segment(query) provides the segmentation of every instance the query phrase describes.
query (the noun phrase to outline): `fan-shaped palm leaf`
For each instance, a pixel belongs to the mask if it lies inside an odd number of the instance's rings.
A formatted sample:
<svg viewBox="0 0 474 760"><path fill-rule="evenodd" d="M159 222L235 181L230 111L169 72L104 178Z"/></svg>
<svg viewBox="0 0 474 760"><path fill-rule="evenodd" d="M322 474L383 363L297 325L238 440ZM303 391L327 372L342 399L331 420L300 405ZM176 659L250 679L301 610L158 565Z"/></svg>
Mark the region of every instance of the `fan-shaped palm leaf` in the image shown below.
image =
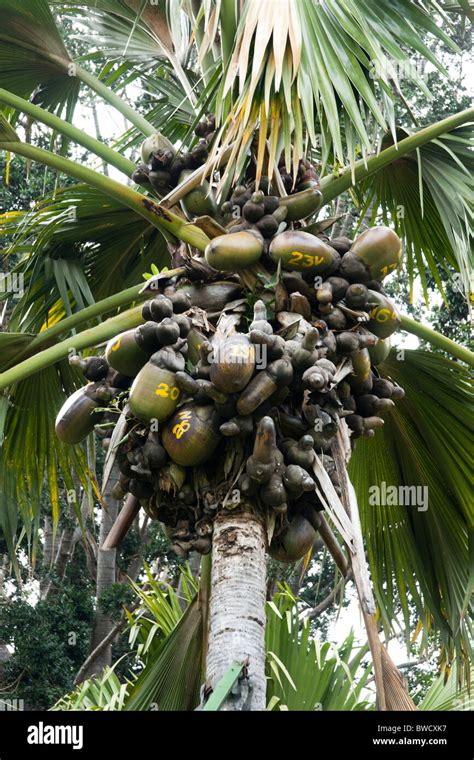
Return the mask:
<svg viewBox="0 0 474 760"><path fill-rule="evenodd" d="M61 698L51 709L51 711L118 711L123 710L128 690L130 686L129 682L122 683L115 672L115 668L122 660L118 660L112 668L106 667L100 677L88 679L82 682L77 689Z"/></svg>
<svg viewBox="0 0 474 760"><path fill-rule="evenodd" d="M397 159L356 186L354 191L362 206L362 217L368 208L372 208L372 224L380 211L385 222L390 220L405 243L406 266L412 280L415 273L419 273L426 294L426 270L430 271L442 291L441 278L449 265L461 272L468 292L471 267L470 261L474 210L474 154L472 149L474 144L474 124L466 124L421 146L416 152ZM399 140L406 137L408 132L398 129ZM393 141L389 140L382 144L386 147Z"/></svg>
<svg viewBox="0 0 474 760"><path fill-rule="evenodd" d="M364 671L360 666L368 650L366 646L355 650L352 632L338 648L328 642L321 644L318 639L310 639L310 628L308 620L300 631L298 608L296 600L287 588L267 604L266 642L267 656L267 695L268 709L281 709L310 711L319 710L364 710L370 706L361 699L361 694L371 670L368 665Z"/></svg>
<svg viewBox="0 0 474 760"><path fill-rule="evenodd" d="M60 441L54 434L54 422L56 414L68 395L82 384L78 372L69 366L68 362L62 362L10 388L2 404L8 404L3 425L3 441L0 455L1 493L0 525L13 557L16 530L19 515L26 529L29 543L33 537L32 557L34 562L40 514L40 498L46 480L48 484L51 502L54 531L58 522L60 494L61 488L74 493L76 488L73 472L85 487L93 476L88 467L84 448L68 446ZM80 521L80 501L78 493L73 502Z"/></svg>
<svg viewBox="0 0 474 760"><path fill-rule="evenodd" d="M138 677L133 674L122 684L111 669L106 669L101 677L84 681L74 691L63 698L54 706L54 710L191 710L198 705L201 673L201 614L196 596L197 582L188 569L182 571L182 586L187 609L183 612L177 594L171 586L154 579L147 567L147 582L144 588L132 583L141 605L131 613L126 611L130 644L143 662L143 667Z"/></svg>
<svg viewBox="0 0 474 760"><path fill-rule="evenodd" d="M258 129L260 147L269 136L269 166L273 167L274 160L284 144L287 169L295 168L304 151L303 117L312 145L320 147L324 165L332 150L340 162L344 163L344 141L350 147L359 141L366 152L371 146L366 127L371 118L383 128L389 126L394 134L393 100L398 89L397 66L408 64L410 50L419 52L446 74L422 39L423 35L432 34L457 49L429 14L440 10L432 1L424 11L414 2L384 0L375 7L370 2L356 3L351 0L342 4L332 0L315 3L297 0L248 0L243 7L236 35L232 58L227 67L217 97L217 114L221 127L214 149L235 142L236 146L228 171L235 177L242 171L253 135ZM405 75L428 96L426 86L413 67L406 66ZM210 34L203 41L200 53L211 45L213 40ZM262 170L264 154L260 151L257 174ZM226 25L221 14L221 27Z"/></svg>
<svg viewBox="0 0 474 760"><path fill-rule="evenodd" d="M70 67L72 62L59 33L47 1L41 0L25 3L20 0L0 0L0 10L2 25L0 35L0 84L7 89L27 99L35 90L35 102L53 111L61 111L67 105L67 119L71 118L79 93L79 80L72 75Z"/></svg>
<svg viewBox="0 0 474 760"><path fill-rule="evenodd" d="M358 496L370 567L382 621L388 628L394 624L399 605L404 618L408 638L410 634L409 598L415 603L425 635L433 625L441 632L446 663L450 665L454 647L458 661L471 655L468 611L473 579L469 575L469 536L472 532L473 521L470 442L472 433L472 385L468 372L462 365L435 354L416 350L403 352L403 361L397 361L397 354L393 351L382 370L405 388L406 396L386 418L384 429L378 431L377 440L362 439L357 442L349 469ZM370 490L384 485L427 488L427 510L423 500L413 500L412 506L399 506L399 498L376 498L380 492Z"/></svg>
<svg viewBox="0 0 474 760"><path fill-rule="evenodd" d="M155 646L147 658L144 669L134 684L125 705L126 710L142 710L157 709L161 711L192 710L199 704L199 690L201 679L202 633L202 617L196 596L173 629L159 646Z"/></svg>
<svg viewBox="0 0 474 760"><path fill-rule="evenodd" d="M195 124L209 108L212 101L219 82L220 72L217 67L209 80L207 88L203 91L203 84L192 69L185 68L186 77L189 81L196 96L196 101L193 106L187 97L180 80L176 75L172 66L167 60L162 60L152 72L149 66L144 66L141 75L141 80L151 107L147 115L150 122L157 125L161 133L165 136L174 144L189 148L196 139L192 129ZM116 139L114 145L117 150L121 151L133 148L137 149L143 138L141 133L136 128L132 127ZM135 66L134 71L139 70L141 66Z"/></svg>
<svg viewBox="0 0 474 760"><path fill-rule="evenodd" d="M54 196L44 199L37 209L21 213L5 214L0 217L0 236L13 236L13 241L5 250L6 256L21 255L21 260L14 270L24 274L25 293L15 304L11 319L12 328L39 332L60 298L65 313L81 307L84 303L102 299L140 280L153 263L161 268L169 263L169 255L164 238L156 228L132 211L87 185L74 185L57 191Z"/></svg>
<svg viewBox="0 0 474 760"><path fill-rule="evenodd" d="M460 687L454 670L446 680L444 673L431 685L419 706L419 710L428 711L470 711L474 710L474 695L472 691L472 670L469 679Z"/></svg>
<svg viewBox="0 0 474 760"><path fill-rule="evenodd" d="M0 13L2 17L0 63L0 86L27 99L34 91L34 101L48 110L59 112L66 108L66 119L71 120L79 93L80 82L84 82L108 102L115 107L133 124L145 134L154 133L154 127L115 93L70 57L59 33L47 0L32 0L26 4L20 0L0 0Z"/></svg>
<svg viewBox="0 0 474 760"><path fill-rule="evenodd" d="M66 5L69 11L73 11L76 18L90 30L87 40L109 58L132 61L145 61L148 67L157 59L166 57L170 61L190 103L196 102L192 84L189 80L185 68L190 51L191 30L188 18L181 10L180 3L175 0L151 4L146 0L121 0L117 2L97 2L80 0L76 3L60 2L56 4Z"/></svg>

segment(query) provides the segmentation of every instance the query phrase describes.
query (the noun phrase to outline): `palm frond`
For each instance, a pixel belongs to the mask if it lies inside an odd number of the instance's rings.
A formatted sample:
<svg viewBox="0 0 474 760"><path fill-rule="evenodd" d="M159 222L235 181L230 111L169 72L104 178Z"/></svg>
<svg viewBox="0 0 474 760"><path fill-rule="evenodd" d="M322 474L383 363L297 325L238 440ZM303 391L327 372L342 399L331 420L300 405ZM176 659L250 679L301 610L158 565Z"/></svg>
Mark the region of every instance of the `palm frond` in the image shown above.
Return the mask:
<svg viewBox="0 0 474 760"><path fill-rule="evenodd" d="M390 220L405 244L405 264L412 280L419 273L427 297L426 282L426 271L430 271L442 292L442 279L449 265L461 273L468 293L470 284L473 219L474 215L474 154L472 149L474 144L473 124L466 124L422 146L414 153L401 157L355 186L354 192L362 207L362 219L368 208L372 209L371 224L380 212L385 222ZM400 128L397 132L399 140L405 138L408 133ZM382 144L386 148L392 141L388 140Z"/></svg>
<svg viewBox="0 0 474 760"><path fill-rule="evenodd" d="M180 80L176 75L173 67L169 61L163 60L151 71L149 66L135 66L134 71L142 69L140 77L150 104L150 109L147 114L147 119L158 127L156 128L175 145L181 145L181 149L190 148L196 139L193 132L194 125L210 107L218 85L220 72L217 68L211 76L207 87L203 89L203 84L192 69L185 68L186 75L196 96L195 104L191 105ZM136 128L130 128L114 142L114 147L121 151L139 147L143 137Z"/></svg>
<svg viewBox="0 0 474 760"><path fill-rule="evenodd" d="M183 615L183 610L179 601L184 602L186 607L192 602L198 590L198 582L188 567L182 568L180 577L183 594L181 601L172 586L155 579L147 565L145 563L146 581L146 586L141 586L131 580L131 585L137 597L140 601L140 607L133 613L128 616L130 626L129 631L129 642L135 648L139 657L143 657L160 648L164 640L171 634Z"/></svg>
<svg viewBox="0 0 474 760"><path fill-rule="evenodd" d="M68 11L86 23L93 13L94 17L90 27L98 29L98 17L104 24L108 19L111 24L111 18L119 19L124 23L128 23L128 30L133 29L133 34L142 35L145 30L155 38L155 52L157 42L161 48L173 49L173 41L170 33L166 16L165 2L146 3L141 0L76 0L51 0L49 5L66 7Z"/></svg>
<svg viewBox="0 0 474 760"><path fill-rule="evenodd" d="M431 685L418 707L421 711L470 711L474 710L474 695L472 689L472 671L468 680L460 687L454 671L452 671L447 679L442 675Z"/></svg>
<svg viewBox="0 0 474 760"><path fill-rule="evenodd" d="M19 139L17 134L9 120L2 114L0 114L0 141L5 142L18 141Z"/></svg>
<svg viewBox="0 0 474 760"><path fill-rule="evenodd" d="M75 185L58 190L54 195L44 199L31 211L6 213L0 217L0 235L14 238L5 250L7 256L21 256L14 271L24 276L24 293L15 303L11 318L11 329L37 332L46 324L61 317L57 310L61 304L64 315L119 291L128 284L136 284L153 263L161 268L170 262L165 240L159 231L134 212L86 185Z"/></svg>
<svg viewBox="0 0 474 760"><path fill-rule="evenodd" d="M468 19L472 24L474 21L474 10L472 0L445 0L442 4L443 8L447 13L460 14L465 18L462 20Z"/></svg>
<svg viewBox="0 0 474 760"><path fill-rule="evenodd" d="M442 639L444 662L449 668L455 653L457 665L462 665L471 655L471 641L468 610L473 579L469 577L469 537L473 523L470 440L472 436L472 381L463 365L430 352L405 350L399 362L395 351L382 366L383 372L405 388L406 396L386 419L375 440L359 439L350 462L349 472L358 496L370 567L382 623L388 630L394 626L398 608L403 615L408 645L411 631L410 616L410 601L415 605L423 632L423 646L430 628L438 630ZM384 485L389 486L427 489L427 510L414 499L414 506L399 506L388 498L378 502L373 489Z"/></svg>
<svg viewBox="0 0 474 760"><path fill-rule="evenodd" d="M355 647L353 632L337 647L327 642L323 644L316 638L311 639L309 621L300 629L297 601L288 588L275 595L273 602L267 603L266 643L267 657L267 697L268 709L311 711L318 710L364 710L370 708L369 704L360 697L371 671L370 666L362 666L362 660L368 651L368 647Z"/></svg>
<svg viewBox="0 0 474 760"><path fill-rule="evenodd" d="M77 482L74 475L86 488L94 476L89 470L86 452L82 447L68 446L58 439L54 431L55 416L68 396L82 384L79 373L66 362L62 362L10 388L4 402L7 406L3 427L3 440L0 452L1 490L2 508L0 512L0 524L10 551L13 556L15 536L19 518L26 529L29 547L34 562L40 514L40 500L47 481L55 532L58 521L61 493L66 490L77 494L73 502L80 521L80 497L76 492Z"/></svg>
<svg viewBox="0 0 474 760"><path fill-rule="evenodd" d="M25 98L29 98L33 92L36 103L51 111L60 112L66 107L66 119L71 119L79 93L79 80L71 74L72 61L65 47L57 28L47 0L36 0L26 3L19 0L0 0L0 13L2 20L0 36L0 86Z"/></svg>
<svg viewBox="0 0 474 760"><path fill-rule="evenodd" d="M148 61L149 66L152 59L162 56L173 50L173 45L166 19L157 5L152 6L139 0L135 11L125 3L102 3L94 3L80 2L72 6L67 2L68 10L83 28L81 37L89 43L92 49L100 50L106 58L134 61ZM156 19L161 19L160 33L156 34ZM151 15L147 13L151 9Z"/></svg>
<svg viewBox="0 0 474 760"><path fill-rule="evenodd" d="M192 105L195 100L192 85L187 76L186 68L191 49L191 29L187 15L181 10L181 3L174 0L151 4L142 0L130 0L126 2L80 1L75 3L61 2L56 4L67 6L69 12L73 11L75 19L88 29L86 40L110 60L144 62L148 68L158 59L168 59L183 87L187 98Z"/></svg>
<svg viewBox="0 0 474 760"><path fill-rule="evenodd" d="M339 163L345 163L344 143L349 149L359 143L364 153L372 148L366 125L372 121L395 134L393 102L400 89L396 67L404 66L405 79L429 96L426 86L417 72L408 65L410 52L418 52L445 74L445 70L422 39L428 35L441 39L453 49L458 49L430 15L438 12L439 6L433 2L425 3L426 11L414 2L382 0L375 8L371 2L356 3L351 0L342 4L332 0L312 4L302 0L247 0L243 7L231 59L224 73L217 97L217 115L220 128L214 148L226 147L235 141L236 147L222 185L228 176L238 177L242 171L254 134L258 131L260 146L269 138L269 167L284 146L287 170L295 169L304 152L303 117L311 145L320 149L323 166L332 152ZM202 42L201 56L213 39L209 37ZM257 177L263 168L263 153L258 160Z"/></svg>
<svg viewBox="0 0 474 760"><path fill-rule="evenodd" d="M72 692L66 695L56 702L50 711L118 711L123 710L128 691L130 687L130 682L121 682L115 672L116 666L120 663L119 659L112 668L106 667L100 677L85 680Z"/></svg>
<svg viewBox="0 0 474 760"><path fill-rule="evenodd" d="M199 702L199 691L201 679L202 637L202 617L196 596L169 635L162 641L161 645L155 646L145 661L145 667L135 682L126 702L125 709L130 711L156 709L163 711L182 711L195 709Z"/></svg>
<svg viewBox="0 0 474 760"><path fill-rule="evenodd" d="M35 335L26 333L4 332L0 332L0 371L2 371L12 364L17 358L28 346L33 339Z"/></svg>
<svg viewBox="0 0 474 760"><path fill-rule="evenodd" d="M101 676L84 681L72 692L57 702L52 710L86 710L109 711L134 710L184 711L193 709L198 705L201 673L201 615L196 595L198 584L188 567L181 569L181 583L186 609L183 614L178 596L173 587L154 578L146 564L147 581L143 587L131 582L140 605L132 612L125 610L128 624L127 630L132 651L141 661L142 669L138 676L131 669L125 681L120 681L114 671L121 660L117 661L112 668L106 668Z"/></svg>

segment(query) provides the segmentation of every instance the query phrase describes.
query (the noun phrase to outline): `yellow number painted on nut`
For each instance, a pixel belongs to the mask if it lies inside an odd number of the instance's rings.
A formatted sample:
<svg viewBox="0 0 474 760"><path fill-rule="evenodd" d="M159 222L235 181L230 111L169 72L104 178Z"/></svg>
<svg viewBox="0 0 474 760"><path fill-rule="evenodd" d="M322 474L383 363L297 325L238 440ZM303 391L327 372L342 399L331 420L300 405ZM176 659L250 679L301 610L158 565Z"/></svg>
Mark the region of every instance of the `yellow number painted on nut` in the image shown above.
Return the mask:
<svg viewBox="0 0 474 760"><path fill-rule="evenodd" d="M380 274L384 276L384 277L390 272L388 271L392 271L397 268L397 263L393 263L389 265L386 265L380 268Z"/></svg>
<svg viewBox="0 0 474 760"><path fill-rule="evenodd" d="M178 440L189 430L191 425L189 421L185 420L180 423L179 423L172 428L172 431L174 435Z"/></svg>
<svg viewBox="0 0 474 760"><path fill-rule="evenodd" d="M303 259L303 255L302 253L297 251L293 251L290 259L288 262L289 265L294 265L299 262Z"/></svg>
<svg viewBox="0 0 474 760"><path fill-rule="evenodd" d="M120 348L121 342L121 337L119 337L113 344L111 347L111 351L116 351Z"/></svg>
<svg viewBox="0 0 474 760"><path fill-rule="evenodd" d="M171 387L167 383L163 382L155 389L155 394L160 397L164 397L168 398L169 396L172 400L176 400L180 394L180 389L176 386Z"/></svg>
<svg viewBox="0 0 474 760"><path fill-rule="evenodd" d="M393 318L393 313L387 308L380 308L376 307L371 313L370 316L378 322L381 323L385 323L389 318L391 314Z"/></svg>
<svg viewBox="0 0 474 760"><path fill-rule="evenodd" d="M169 395L169 386L167 383L161 382L155 391L155 394L160 397L168 397Z"/></svg>
<svg viewBox="0 0 474 760"><path fill-rule="evenodd" d="M294 265L300 262L303 267L307 268L315 266L319 266L324 261L324 257L319 257L316 255L307 254L303 254L297 251L293 251L291 255L294 257L290 259L288 263L290 265Z"/></svg>

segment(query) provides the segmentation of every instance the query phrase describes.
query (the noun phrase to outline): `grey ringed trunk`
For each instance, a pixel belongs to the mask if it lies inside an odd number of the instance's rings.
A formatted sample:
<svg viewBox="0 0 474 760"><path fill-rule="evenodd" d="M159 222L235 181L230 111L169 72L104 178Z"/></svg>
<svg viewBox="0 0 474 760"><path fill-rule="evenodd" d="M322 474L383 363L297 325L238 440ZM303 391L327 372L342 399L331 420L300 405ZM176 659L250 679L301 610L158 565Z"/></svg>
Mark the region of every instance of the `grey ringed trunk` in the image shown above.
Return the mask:
<svg viewBox="0 0 474 760"><path fill-rule="evenodd" d="M212 571L209 618L209 643L207 657L206 682L214 688L233 662L242 662L248 659L248 674L251 690L242 689L241 696L230 694L221 709L226 711L245 710L260 711L266 708L265 649L266 554L266 532L262 518L252 511L244 511L240 509L222 510L215 519L212 555Z"/></svg>

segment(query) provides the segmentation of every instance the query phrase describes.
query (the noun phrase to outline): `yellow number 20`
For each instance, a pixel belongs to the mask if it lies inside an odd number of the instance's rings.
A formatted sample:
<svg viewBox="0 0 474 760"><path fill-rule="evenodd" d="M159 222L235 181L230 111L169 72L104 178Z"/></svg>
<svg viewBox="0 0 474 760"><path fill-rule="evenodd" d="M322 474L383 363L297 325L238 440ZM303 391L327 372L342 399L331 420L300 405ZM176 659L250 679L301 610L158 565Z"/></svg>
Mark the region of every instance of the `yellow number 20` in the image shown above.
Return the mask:
<svg viewBox="0 0 474 760"><path fill-rule="evenodd" d="M180 394L180 389L176 386L171 387L167 383L161 382L155 391L155 395L162 397L169 397L173 400L176 400Z"/></svg>

